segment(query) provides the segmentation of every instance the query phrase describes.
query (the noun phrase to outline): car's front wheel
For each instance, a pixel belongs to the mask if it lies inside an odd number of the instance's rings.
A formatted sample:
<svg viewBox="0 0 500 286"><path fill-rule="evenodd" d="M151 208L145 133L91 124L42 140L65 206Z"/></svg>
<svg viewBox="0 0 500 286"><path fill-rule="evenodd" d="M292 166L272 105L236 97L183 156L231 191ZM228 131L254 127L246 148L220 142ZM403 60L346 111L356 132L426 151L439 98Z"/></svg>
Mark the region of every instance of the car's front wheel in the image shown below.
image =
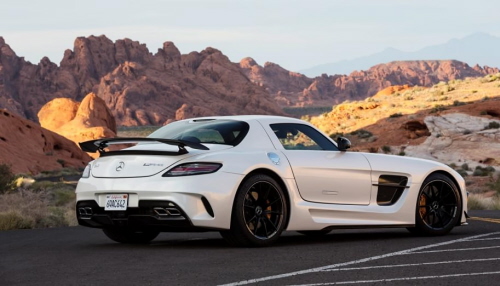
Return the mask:
<svg viewBox="0 0 500 286"><path fill-rule="evenodd" d="M259 174L248 178L240 187L236 195L232 212L231 226L230 230L221 231L221 234L228 243L238 246L268 246L277 240L284 229L288 216L288 209L286 197L281 187L272 177L263 174Z"/></svg>
<svg viewBox="0 0 500 286"><path fill-rule="evenodd" d="M148 243L154 239L159 235L159 231L141 230L142 231L136 230L132 230L124 228L104 228L103 231L106 236L112 240L120 243L139 244L143 244Z"/></svg>
<svg viewBox="0 0 500 286"><path fill-rule="evenodd" d="M431 174L424 182L418 196L416 207L415 227L407 228L411 233L419 235L443 235L449 233L458 223L461 217L462 209L461 198L456 184L448 177L442 174Z"/></svg>

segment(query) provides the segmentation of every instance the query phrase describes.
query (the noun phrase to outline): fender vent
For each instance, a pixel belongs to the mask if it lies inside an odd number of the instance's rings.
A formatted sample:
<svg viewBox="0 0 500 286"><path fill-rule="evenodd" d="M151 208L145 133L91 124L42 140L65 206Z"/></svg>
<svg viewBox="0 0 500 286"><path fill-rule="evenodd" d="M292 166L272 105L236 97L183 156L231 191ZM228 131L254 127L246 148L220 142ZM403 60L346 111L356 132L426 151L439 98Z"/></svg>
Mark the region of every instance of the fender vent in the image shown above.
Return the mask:
<svg viewBox="0 0 500 286"><path fill-rule="evenodd" d="M377 205L387 206L392 205L397 202L406 188L408 188L407 184L408 182L408 178L404 176L384 175L379 177L378 184L375 186L378 186L377 199Z"/></svg>

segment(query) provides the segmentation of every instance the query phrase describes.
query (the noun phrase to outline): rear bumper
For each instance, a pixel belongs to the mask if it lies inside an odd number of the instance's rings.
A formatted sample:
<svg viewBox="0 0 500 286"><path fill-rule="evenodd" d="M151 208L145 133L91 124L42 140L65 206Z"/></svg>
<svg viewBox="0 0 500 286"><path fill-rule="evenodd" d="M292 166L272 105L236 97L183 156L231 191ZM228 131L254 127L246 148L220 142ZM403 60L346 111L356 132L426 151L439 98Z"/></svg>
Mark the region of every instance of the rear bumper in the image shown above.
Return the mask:
<svg viewBox="0 0 500 286"><path fill-rule="evenodd" d="M80 225L99 228L119 226L138 227L142 226L147 227L161 228L161 231L182 231L210 229L229 229L233 200L237 189L243 177L243 175L220 172L212 174L169 178L161 177L161 175L141 178L132 178L100 179L96 178L80 179L76 190L77 216ZM107 194L128 194L128 207L126 211L104 211ZM168 203L173 204L178 210L180 216L166 216L154 211L155 207L169 207ZM85 215L85 210L79 211L83 208L91 207L92 215Z"/></svg>
<svg viewBox="0 0 500 286"><path fill-rule="evenodd" d="M180 231L184 232L191 231L202 231L207 229L203 228L195 227L184 211L178 206L172 202L168 201L139 201L139 207L129 208L125 211L106 211L94 201L89 200L87 201L79 201L76 206L76 213L79 224L83 226L97 228L102 228L125 227L131 229L152 229L165 232L168 231Z"/></svg>

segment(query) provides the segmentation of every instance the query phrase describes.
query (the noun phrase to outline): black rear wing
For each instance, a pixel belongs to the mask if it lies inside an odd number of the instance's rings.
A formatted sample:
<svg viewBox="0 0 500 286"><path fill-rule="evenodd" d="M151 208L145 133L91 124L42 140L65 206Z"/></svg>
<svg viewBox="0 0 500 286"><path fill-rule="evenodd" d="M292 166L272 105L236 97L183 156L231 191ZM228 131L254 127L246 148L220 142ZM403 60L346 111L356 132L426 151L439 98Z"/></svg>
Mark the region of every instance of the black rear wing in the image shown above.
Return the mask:
<svg viewBox="0 0 500 286"><path fill-rule="evenodd" d="M121 154L135 154L133 155L142 154L147 154L154 155L152 154L165 155L181 155L189 152L185 149L186 146L194 149L205 150L209 150L209 148L202 144L194 142L183 140L177 140L157 138L137 138L131 137L127 138L123 138L106 138L82 142L78 143L81 149L86 152L99 152L101 156L114 154L118 152ZM142 143L140 142L161 143L177 146L179 148L178 152L157 151L137 150L131 150L111 151L105 152L107 151L103 150L111 145L124 144L129 144Z"/></svg>

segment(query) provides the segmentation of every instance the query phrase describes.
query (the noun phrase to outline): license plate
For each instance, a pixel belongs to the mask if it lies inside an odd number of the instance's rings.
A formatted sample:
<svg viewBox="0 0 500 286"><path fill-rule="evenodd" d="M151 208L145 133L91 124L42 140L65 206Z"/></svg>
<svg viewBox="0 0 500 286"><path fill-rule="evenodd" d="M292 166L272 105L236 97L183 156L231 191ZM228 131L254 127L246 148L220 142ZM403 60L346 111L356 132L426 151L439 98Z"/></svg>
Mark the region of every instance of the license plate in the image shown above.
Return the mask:
<svg viewBox="0 0 500 286"><path fill-rule="evenodd" d="M105 210L108 211L117 211L126 210L128 205L128 194L107 194L106 197L105 206Z"/></svg>

